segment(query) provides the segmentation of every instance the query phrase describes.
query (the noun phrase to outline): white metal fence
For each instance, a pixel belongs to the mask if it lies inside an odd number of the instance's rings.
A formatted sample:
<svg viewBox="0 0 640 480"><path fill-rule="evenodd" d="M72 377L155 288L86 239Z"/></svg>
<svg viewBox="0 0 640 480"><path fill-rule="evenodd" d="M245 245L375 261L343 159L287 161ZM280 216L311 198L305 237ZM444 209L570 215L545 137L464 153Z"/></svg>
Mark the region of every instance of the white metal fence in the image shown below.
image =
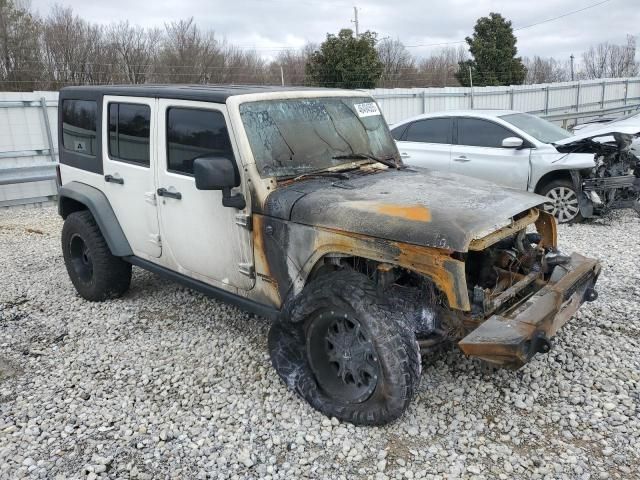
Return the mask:
<svg viewBox="0 0 640 480"><path fill-rule="evenodd" d="M56 194L55 173L55 166L57 162L57 110L58 92L20 92L18 93L0 93L0 206L7 206L45 202L53 199Z"/></svg>
<svg viewBox="0 0 640 480"><path fill-rule="evenodd" d="M628 78L505 87L458 87L367 90L379 103L387 121L393 123L425 112L477 108L493 108L512 109L536 114L565 125L580 118L596 117L608 113L615 114L640 108L640 78ZM29 92L25 93L0 93L0 207L43 202L54 199L56 192L54 167L57 161L57 92Z"/></svg>
<svg viewBox="0 0 640 480"><path fill-rule="evenodd" d="M532 113L557 121L593 116L609 111L623 111L628 106L636 107L640 102L640 78L626 78L624 79L611 79L502 87L455 87L433 88L387 89L367 90L379 103L387 121L392 124L407 118L427 112L466 109L510 109Z"/></svg>

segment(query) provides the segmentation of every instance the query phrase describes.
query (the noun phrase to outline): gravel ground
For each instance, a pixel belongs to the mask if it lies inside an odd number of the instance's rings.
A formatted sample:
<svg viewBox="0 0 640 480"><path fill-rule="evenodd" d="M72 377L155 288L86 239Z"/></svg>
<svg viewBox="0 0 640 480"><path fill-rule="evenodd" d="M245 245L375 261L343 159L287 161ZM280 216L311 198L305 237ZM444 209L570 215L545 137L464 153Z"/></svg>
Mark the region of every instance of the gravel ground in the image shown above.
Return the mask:
<svg viewBox="0 0 640 480"><path fill-rule="evenodd" d="M323 417L285 389L270 366L266 345L267 322L135 268L131 291L123 298L98 305L78 297L66 274L59 246L60 220L52 206L40 209L0 210L0 478L282 478L585 478L639 478L640 446L640 220L632 211L587 224L560 228L561 248L601 258L604 266L599 283L600 300L584 306L556 338L551 353L537 358L518 372L500 371L492 374L454 349L425 360L421 387L411 407L400 420L384 428L356 427Z"/></svg>

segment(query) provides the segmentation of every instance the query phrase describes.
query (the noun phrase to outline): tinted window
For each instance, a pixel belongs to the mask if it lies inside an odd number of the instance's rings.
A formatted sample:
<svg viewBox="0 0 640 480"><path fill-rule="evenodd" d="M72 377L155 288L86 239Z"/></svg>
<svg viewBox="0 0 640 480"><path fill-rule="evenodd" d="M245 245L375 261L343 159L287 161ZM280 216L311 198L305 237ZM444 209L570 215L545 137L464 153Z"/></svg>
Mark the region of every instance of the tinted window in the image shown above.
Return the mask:
<svg viewBox="0 0 640 480"><path fill-rule="evenodd" d="M65 149L84 154L95 156L96 148L96 140L97 136L96 131L97 105L95 101L77 100L64 100L62 105L63 113L63 145Z"/></svg>
<svg viewBox="0 0 640 480"><path fill-rule="evenodd" d="M394 139L396 140L400 140L403 134L407 127L407 125L402 125L391 129L391 133Z"/></svg>
<svg viewBox="0 0 640 480"><path fill-rule="evenodd" d="M219 156L233 159L233 153L223 113L217 111L177 108L170 108L167 115L168 163L168 170L180 173L193 174L193 162L196 158L206 156Z"/></svg>
<svg viewBox="0 0 640 480"><path fill-rule="evenodd" d="M122 160L129 161L149 166L150 109L148 105L109 103L109 153L112 158Z"/></svg>
<svg viewBox="0 0 640 480"><path fill-rule="evenodd" d="M411 124L404 136L404 140L416 142L436 143L451 144L451 123L450 119L442 118L440 119L432 119L417 121Z"/></svg>
<svg viewBox="0 0 640 480"><path fill-rule="evenodd" d="M511 131L495 123L486 120L465 118L458 118L458 144L462 145L501 148L502 142L505 138L517 136Z"/></svg>

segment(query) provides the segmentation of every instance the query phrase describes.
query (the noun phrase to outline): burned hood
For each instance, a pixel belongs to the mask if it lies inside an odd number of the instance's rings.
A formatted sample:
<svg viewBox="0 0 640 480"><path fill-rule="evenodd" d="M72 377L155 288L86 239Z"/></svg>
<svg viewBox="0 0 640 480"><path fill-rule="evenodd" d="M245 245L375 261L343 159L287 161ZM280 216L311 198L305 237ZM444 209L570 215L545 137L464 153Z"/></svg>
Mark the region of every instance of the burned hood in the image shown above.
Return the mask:
<svg viewBox="0 0 640 480"><path fill-rule="evenodd" d="M391 170L375 173L351 172L348 179L326 177L301 180L287 186L280 187L268 196L262 214L307 225L328 228L388 240L459 251L467 251L470 240L480 238L509 223L511 217L545 201L544 197L499 186L475 178L418 168Z"/></svg>

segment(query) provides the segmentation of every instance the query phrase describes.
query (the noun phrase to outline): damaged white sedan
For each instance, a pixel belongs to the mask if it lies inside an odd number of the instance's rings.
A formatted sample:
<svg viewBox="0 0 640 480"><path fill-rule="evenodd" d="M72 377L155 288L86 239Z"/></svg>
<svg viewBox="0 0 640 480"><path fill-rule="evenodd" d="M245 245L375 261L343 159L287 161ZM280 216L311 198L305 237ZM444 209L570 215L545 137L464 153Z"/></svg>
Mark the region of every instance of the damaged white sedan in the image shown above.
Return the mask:
<svg viewBox="0 0 640 480"><path fill-rule="evenodd" d="M610 209L637 206L640 188L640 166L630 147L633 138L640 130L628 126L619 132L606 129L573 136L565 130L537 116L510 110L471 110L425 114L393 125L392 133L396 140L403 159L407 164L458 173L487 180L513 188L542 194L550 199L543 207L555 216L560 223L574 222L603 213Z"/></svg>

